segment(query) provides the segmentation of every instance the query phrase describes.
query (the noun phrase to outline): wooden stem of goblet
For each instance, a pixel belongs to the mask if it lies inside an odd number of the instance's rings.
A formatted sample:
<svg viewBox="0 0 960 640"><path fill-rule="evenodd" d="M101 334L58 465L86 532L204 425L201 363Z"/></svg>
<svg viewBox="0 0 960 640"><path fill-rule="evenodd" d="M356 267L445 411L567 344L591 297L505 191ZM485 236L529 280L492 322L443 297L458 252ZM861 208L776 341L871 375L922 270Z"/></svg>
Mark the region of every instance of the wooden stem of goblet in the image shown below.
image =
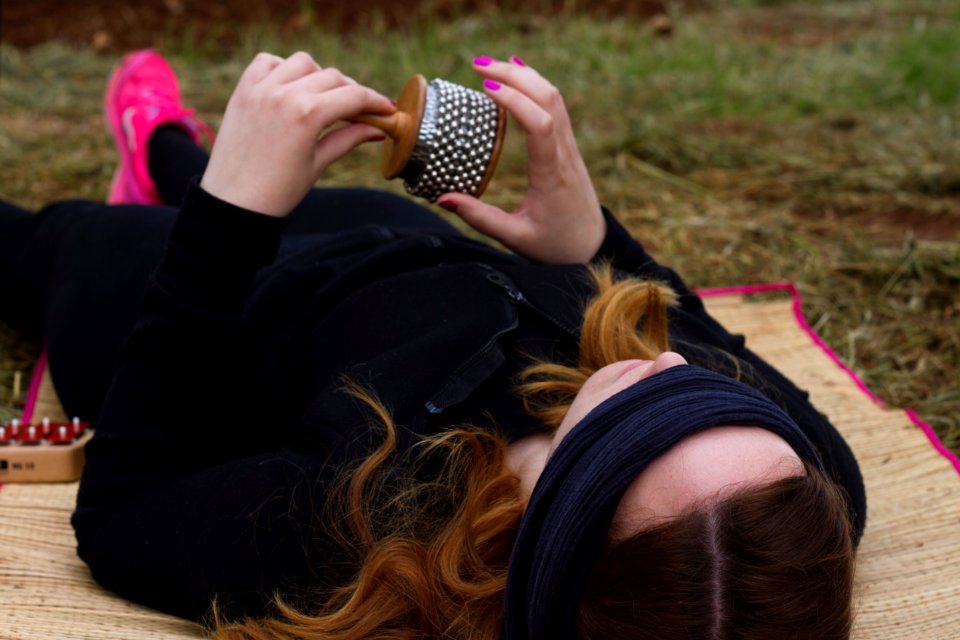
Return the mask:
<svg viewBox="0 0 960 640"><path fill-rule="evenodd" d="M363 114L350 119L351 122L365 124L378 128L391 138L395 140L402 138L409 134L411 119L410 114L398 111L389 116L383 116L367 114Z"/></svg>
<svg viewBox="0 0 960 640"><path fill-rule="evenodd" d="M371 125L387 133L388 138L383 144L381 159L381 174L388 179L393 179L400 175L412 155L418 136L426 102L427 90L427 80L421 75L417 74L407 82L397 100L397 111L389 116L381 116L363 113L350 121Z"/></svg>

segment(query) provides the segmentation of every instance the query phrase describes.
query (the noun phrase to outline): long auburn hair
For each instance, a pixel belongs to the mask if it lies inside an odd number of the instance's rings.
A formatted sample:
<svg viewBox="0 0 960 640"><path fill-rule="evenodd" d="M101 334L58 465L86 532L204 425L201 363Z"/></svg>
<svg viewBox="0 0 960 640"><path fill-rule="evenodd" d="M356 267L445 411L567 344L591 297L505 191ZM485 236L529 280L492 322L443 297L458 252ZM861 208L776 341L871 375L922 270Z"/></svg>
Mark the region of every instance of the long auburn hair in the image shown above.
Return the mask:
<svg viewBox="0 0 960 640"><path fill-rule="evenodd" d="M338 526L337 536L344 548L356 558L359 568L354 579L311 606L295 606L276 596L276 616L227 623L214 616L218 640L399 640L429 638L468 640L499 640L502 634L504 593L509 557L525 504L517 478L507 464L507 441L495 432L465 425L424 440L397 489L392 455L396 448L396 432L388 409L370 391L349 385L348 390L372 411L372 423L385 429L384 443L343 479L344 498L326 520ZM704 504L685 515L645 529L606 548L588 578L577 613L577 634L584 639L701 638L848 638L851 625L854 552L847 510L841 490L808 464L806 474L739 491L718 502ZM669 286L633 278L617 279L609 265L590 268L598 293L585 305L577 366L538 361L525 370L518 389L528 410L550 428L556 428L585 380L598 368L626 358L652 359L669 348L666 311L676 298ZM393 472L391 484L381 481Z"/></svg>

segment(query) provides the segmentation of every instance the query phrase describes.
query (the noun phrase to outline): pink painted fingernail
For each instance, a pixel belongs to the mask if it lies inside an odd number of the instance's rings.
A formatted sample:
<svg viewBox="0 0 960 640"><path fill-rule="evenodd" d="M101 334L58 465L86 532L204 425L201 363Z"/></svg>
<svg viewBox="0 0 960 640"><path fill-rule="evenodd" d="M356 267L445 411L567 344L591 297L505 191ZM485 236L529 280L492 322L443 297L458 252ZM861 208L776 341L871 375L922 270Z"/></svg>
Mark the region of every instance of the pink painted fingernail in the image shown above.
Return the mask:
<svg viewBox="0 0 960 640"><path fill-rule="evenodd" d="M495 60L489 56L483 55L474 58L473 63L478 66L483 66L485 67L490 65Z"/></svg>
<svg viewBox="0 0 960 640"><path fill-rule="evenodd" d="M499 83L494 81L490 79L484 79L483 86L493 91L497 91L502 87Z"/></svg>
<svg viewBox="0 0 960 640"><path fill-rule="evenodd" d="M517 65L523 67L527 66L525 62L517 56L515 56L515 55L511 57L511 61Z"/></svg>
<svg viewBox="0 0 960 640"><path fill-rule="evenodd" d="M455 201L449 200L438 200L437 205L451 212L456 213L458 212L458 207Z"/></svg>

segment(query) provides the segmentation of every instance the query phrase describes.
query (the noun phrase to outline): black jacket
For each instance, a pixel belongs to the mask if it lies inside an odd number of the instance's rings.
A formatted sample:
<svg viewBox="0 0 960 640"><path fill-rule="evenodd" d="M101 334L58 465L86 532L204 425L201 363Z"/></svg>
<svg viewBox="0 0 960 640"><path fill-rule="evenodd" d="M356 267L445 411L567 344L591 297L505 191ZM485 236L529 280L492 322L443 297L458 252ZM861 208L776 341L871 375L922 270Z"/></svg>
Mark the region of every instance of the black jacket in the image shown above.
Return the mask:
<svg viewBox="0 0 960 640"><path fill-rule="evenodd" d="M337 586L356 569L317 524L327 488L343 467L364 457L378 444L383 434L369 428L369 416L342 389L345 377L374 389L395 417L403 451L419 436L465 421L496 425L513 441L538 428L509 390L529 354L568 360L575 355L580 311L591 290L583 265L542 266L458 235L427 235L372 226L332 236L284 238L284 221L235 208L193 187L183 205L163 259L146 293L138 323L128 339L91 443L73 520L80 554L101 584L131 599L183 617L203 616L215 595L226 612L262 613L274 592L300 593L310 585ZM786 409L818 448L830 473L850 493L852 517L859 537L865 517L863 482L852 454L837 432L796 387L720 326L674 272L656 263L607 211L608 233L598 255L626 272L667 282L680 294L680 306L670 312L671 335L676 349L695 363L723 350L736 356L758 387Z"/></svg>

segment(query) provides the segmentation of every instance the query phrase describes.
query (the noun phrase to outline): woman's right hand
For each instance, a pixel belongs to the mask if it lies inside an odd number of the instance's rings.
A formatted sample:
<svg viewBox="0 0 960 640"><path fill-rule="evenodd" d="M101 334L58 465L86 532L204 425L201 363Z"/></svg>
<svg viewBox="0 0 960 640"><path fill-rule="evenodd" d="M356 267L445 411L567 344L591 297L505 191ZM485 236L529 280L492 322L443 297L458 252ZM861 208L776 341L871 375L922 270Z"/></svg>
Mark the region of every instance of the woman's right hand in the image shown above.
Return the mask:
<svg viewBox="0 0 960 640"><path fill-rule="evenodd" d="M322 68L307 53L299 52L286 59L266 53L258 54L245 70L229 101L208 165L200 184L208 193L242 208L277 217L285 217L299 203L327 167L363 142L382 139L383 133L369 125L353 124L327 131L336 122L364 113L388 115L396 109L389 99L345 76L335 68Z"/></svg>

